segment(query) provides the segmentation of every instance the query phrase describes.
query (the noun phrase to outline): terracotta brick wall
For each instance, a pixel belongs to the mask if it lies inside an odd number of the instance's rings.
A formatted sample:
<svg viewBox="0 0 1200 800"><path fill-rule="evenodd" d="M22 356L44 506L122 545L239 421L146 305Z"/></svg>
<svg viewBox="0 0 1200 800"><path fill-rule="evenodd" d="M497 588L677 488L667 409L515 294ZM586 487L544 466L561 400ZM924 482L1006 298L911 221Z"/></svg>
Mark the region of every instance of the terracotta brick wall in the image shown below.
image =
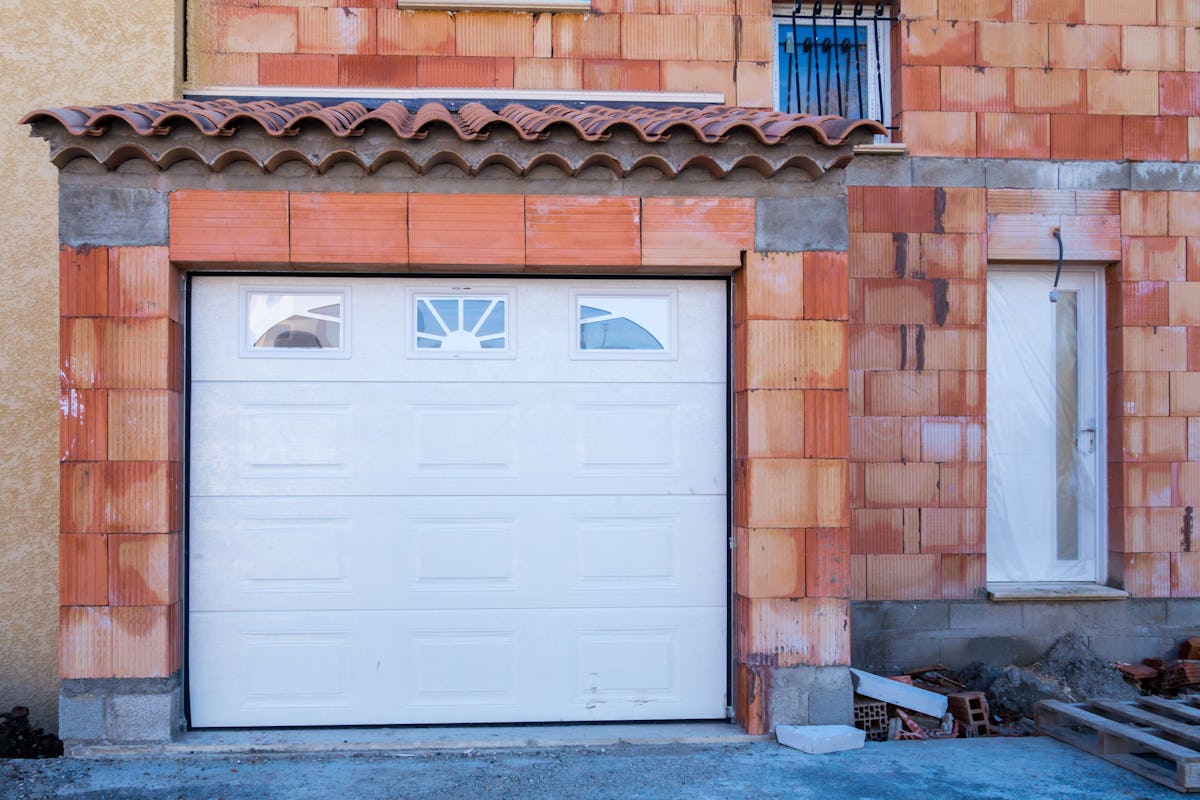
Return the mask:
<svg viewBox="0 0 1200 800"><path fill-rule="evenodd" d="M848 254L840 252L748 253L745 267L737 273L735 288L735 486L735 643L737 716L752 734L767 731L773 669L800 665L819 667L849 663L848 603L850 571L847 456L849 452L847 371L848 323Z"/></svg>
<svg viewBox="0 0 1200 800"><path fill-rule="evenodd" d="M1200 159L1200 3L1186 0L903 0L894 41L898 54L893 106L911 154L966 157L1184 161Z"/></svg>
<svg viewBox="0 0 1200 800"><path fill-rule="evenodd" d="M731 105L771 107L774 56L770 0L593 0L591 13L545 13L409 11L396 8L395 0L323 0L282 0L261 6L238 0L188 0L188 82L194 86L230 85L395 87L447 87L633 91L720 92Z"/></svg>
<svg viewBox="0 0 1200 800"><path fill-rule="evenodd" d="M1200 538L1195 537L1195 508L1200 502L1200 213L1200 196L1192 192L1160 192L858 187L850 189L850 357L851 531L853 598L859 600L959 599L979 596L985 589L985 331L986 265L988 261L1053 262L1058 248L1045 232L1059 226L1072 261L1106 264L1109 445L1109 577L1137 597L1200 597Z"/></svg>
<svg viewBox="0 0 1200 800"><path fill-rule="evenodd" d="M60 256L61 411L60 622L60 678L167 678L180 668L181 647L180 542L182 523L182 337L179 312L178 280L165 247L62 249Z"/></svg>
<svg viewBox="0 0 1200 800"><path fill-rule="evenodd" d="M854 599L964 599L978 596L985 584L985 383L986 214L985 189L854 187L850 188L850 333L851 557Z"/></svg>
<svg viewBox="0 0 1200 800"><path fill-rule="evenodd" d="M1193 192L1122 192L1119 203L1121 262L1109 269L1108 304L1109 401L1110 575L1135 596L1172 597L1200 597L1200 539L1195 522L1195 509L1200 503L1200 194Z"/></svg>

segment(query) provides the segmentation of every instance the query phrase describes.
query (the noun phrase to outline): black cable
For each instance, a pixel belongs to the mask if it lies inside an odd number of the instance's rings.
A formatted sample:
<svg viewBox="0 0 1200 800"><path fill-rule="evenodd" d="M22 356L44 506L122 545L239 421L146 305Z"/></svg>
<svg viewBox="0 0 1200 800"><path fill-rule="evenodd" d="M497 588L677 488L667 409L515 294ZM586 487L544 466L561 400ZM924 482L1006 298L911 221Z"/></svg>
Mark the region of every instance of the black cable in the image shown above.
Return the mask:
<svg viewBox="0 0 1200 800"><path fill-rule="evenodd" d="M1063 265L1064 253L1064 247L1059 227L1052 229L1052 235L1056 240L1058 244L1058 257L1057 268L1052 289L1050 295L1051 302L1057 302L1057 288L1061 275Z"/></svg>

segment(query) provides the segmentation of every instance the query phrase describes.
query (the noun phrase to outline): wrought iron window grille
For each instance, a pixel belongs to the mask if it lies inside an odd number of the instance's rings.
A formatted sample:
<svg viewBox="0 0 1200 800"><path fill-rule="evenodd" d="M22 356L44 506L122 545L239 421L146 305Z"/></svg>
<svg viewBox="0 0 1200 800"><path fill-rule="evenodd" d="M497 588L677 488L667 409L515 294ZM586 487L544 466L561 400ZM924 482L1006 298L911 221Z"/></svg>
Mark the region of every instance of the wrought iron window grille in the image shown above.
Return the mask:
<svg viewBox="0 0 1200 800"><path fill-rule="evenodd" d="M874 119L890 130L897 130L890 123L890 29L899 20L892 15L888 3L839 2L794 3L789 10L781 11L778 3L774 15L778 60L776 97L779 110L820 115L836 115L852 119Z"/></svg>

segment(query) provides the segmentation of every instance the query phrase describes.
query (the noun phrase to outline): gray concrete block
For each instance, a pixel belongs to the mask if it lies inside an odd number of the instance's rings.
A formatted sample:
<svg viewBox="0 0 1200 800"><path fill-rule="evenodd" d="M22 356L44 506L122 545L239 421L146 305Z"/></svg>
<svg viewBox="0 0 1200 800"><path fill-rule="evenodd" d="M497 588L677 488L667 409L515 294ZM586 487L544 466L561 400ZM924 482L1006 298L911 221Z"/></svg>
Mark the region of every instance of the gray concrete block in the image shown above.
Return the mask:
<svg viewBox="0 0 1200 800"><path fill-rule="evenodd" d="M1131 181L1130 188L1136 191L1154 190L1177 191L1200 191L1200 163L1141 162L1130 165Z"/></svg>
<svg viewBox="0 0 1200 800"><path fill-rule="evenodd" d="M909 633L910 634L898 634L896 638L889 642L886 648L881 648L881 654L886 657L869 671L885 675L893 675L915 668L935 664L941 659L941 639Z"/></svg>
<svg viewBox="0 0 1200 800"><path fill-rule="evenodd" d="M1024 654L1020 640L1012 636L988 636L986 637L972 637L966 644L963 650L963 656L967 663L978 661L991 664L1004 665L1012 663L1029 663L1021 660Z"/></svg>
<svg viewBox="0 0 1200 800"><path fill-rule="evenodd" d="M1138 663L1147 658L1178 658L1178 644L1173 638L1159 636L1113 635L1095 635L1088 637L1089 649L1098 657L1107 661L1118 661L1132 663Z"/></svg>
<svg viewBox="0 0 1200 800"><path fill-rule="evenodd" d="M918 186L953 187L977 187L985 185L985 162L979 159L943 158L921 158L912 160L912 184Z"/></svg>
<svg viewBox="0 0 1200 800"><path fill-rule="evenodd" d="M99 741L105 737L105 699L103 695L83 694L79 695L59 694L59 737L65 741Z"/></svg>
<svg viewBox="0 0 1200 800"><path fill-rule="evenodd" d="M910 186L913 182L912 159L901 156L887 156L857 155L846 169L845 184L853 186Z"/></svg>
<svg viewBox="0 0 1200 800"><path fill-rule="evenodd" d="M777 741L781 744L811 754L824 754L862 748L865 744L865 731L849 725L807 725L803 726L781 725L776 728Z"/></svg>
<svg viewBox="0 0 1200 800"><path fill-rule="evenodd" d="M756 232L755 249L760 252L777 251L787 252L821 250L843 251L848 249L848 215L845 197L815 197L811 198L762 198L756 202Z"/></svg>
<svg viewBox="0 0 1200 800"><path fill-rule="evenodd" d="M1112 190L1129 189L1131 176L1129 163L1119 162L1069 161L1059 163L1059 188L1075 190Z"/></svg>
<svg viewBox="0 0 1200 800"><path fill-rule="evenodd" d="M773 670L768 695L771 727L789 724L809 725L816 724L851 724L853 717L853 689L848 668L840 666L819 667L799 666Z"/></svg>
<svg viewBox="0 0 1200 800"><path fill-rule="evenodd" d="M1200 627L1200 599L1173 599L1165 602L1166 618L1166 625L1179 626L1194 629Z"/></svg>
<svg viewBox="0 0 1200 800"><path fill-rule="evenodd" d="M169 693L116 695L110 696L106 708L106 738L113 742L169 742L178 730L180 713L179 692L175 690Z"/></svg>
<svg viewBox="0 0 1200 800"><path fill-rule="evenodd" d="M941 601L924 601L918 602L888 601L883 604L883 618L881 622L881 629L890 632L912 630L918 631L941 630L949 628L949 604Z"/></svg>
<svg viewBox="0 0 1200 800"><path fill-rule="evenodd" d="M147 188L85 187L64 184L59 191L59 234L61 243L76 247L91 245L104 246L160 246L168 244L168 195L162 192Z"/></svg>
<svg viewBox="0 0 1200 800"><path fill-rule="evenodd" d="M1059 165L1053 162L1012 160L988 160L985 165L985 185L989 188L1057 188L1058 184Z"/></svg>
<svg viewBox="0 0 1200 800"><path fill-rule="evenodd" d="M949 604L949 628L959 635L993 635L1005 633L1012 634L1022 627L1022 610L1019 604L1002 604L983 602L961 602Z"/></svg>

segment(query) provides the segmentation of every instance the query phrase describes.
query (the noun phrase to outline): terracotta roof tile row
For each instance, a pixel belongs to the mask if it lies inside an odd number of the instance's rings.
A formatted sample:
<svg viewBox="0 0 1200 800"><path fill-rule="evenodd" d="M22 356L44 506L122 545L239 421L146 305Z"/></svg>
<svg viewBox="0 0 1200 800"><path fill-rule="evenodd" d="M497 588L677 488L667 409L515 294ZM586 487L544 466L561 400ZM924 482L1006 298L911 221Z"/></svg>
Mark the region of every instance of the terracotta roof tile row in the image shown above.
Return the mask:
<svg viewBox="0 0 1200 800"><path fill-rule="evenodd" d="M271 137L294 136L307 124L321 125L336 137L360 136L371 124L389 128L398 139L423 139L434 126L447 126L463 141L482 141L495 131L508 130L524 141L547 139L557 130L571 131L579 141L604 142L618 129L632 130L644 143L662 142L677 134L692 136L697 143L718 144L739 130L750 134L763 145L777 145L797 133L808 134L818 145L837 146L855 132L887 133L877 122L723 106L658 108L589 106L578 109L556 104L540 109L513 102L495 111L480 103L467 103L455 112L436 102L426 102L413 111L393 100L371 110L359 102L343 102L326 106L314 100L286 103L221 99L208 101L185 100L89 107L73 106L38 110L24 116L22 123L56 120L71 136L103 136L117 122L126 124L139 136L165 136L188 127L207 137L227 137L253 125Z"/></svg>

